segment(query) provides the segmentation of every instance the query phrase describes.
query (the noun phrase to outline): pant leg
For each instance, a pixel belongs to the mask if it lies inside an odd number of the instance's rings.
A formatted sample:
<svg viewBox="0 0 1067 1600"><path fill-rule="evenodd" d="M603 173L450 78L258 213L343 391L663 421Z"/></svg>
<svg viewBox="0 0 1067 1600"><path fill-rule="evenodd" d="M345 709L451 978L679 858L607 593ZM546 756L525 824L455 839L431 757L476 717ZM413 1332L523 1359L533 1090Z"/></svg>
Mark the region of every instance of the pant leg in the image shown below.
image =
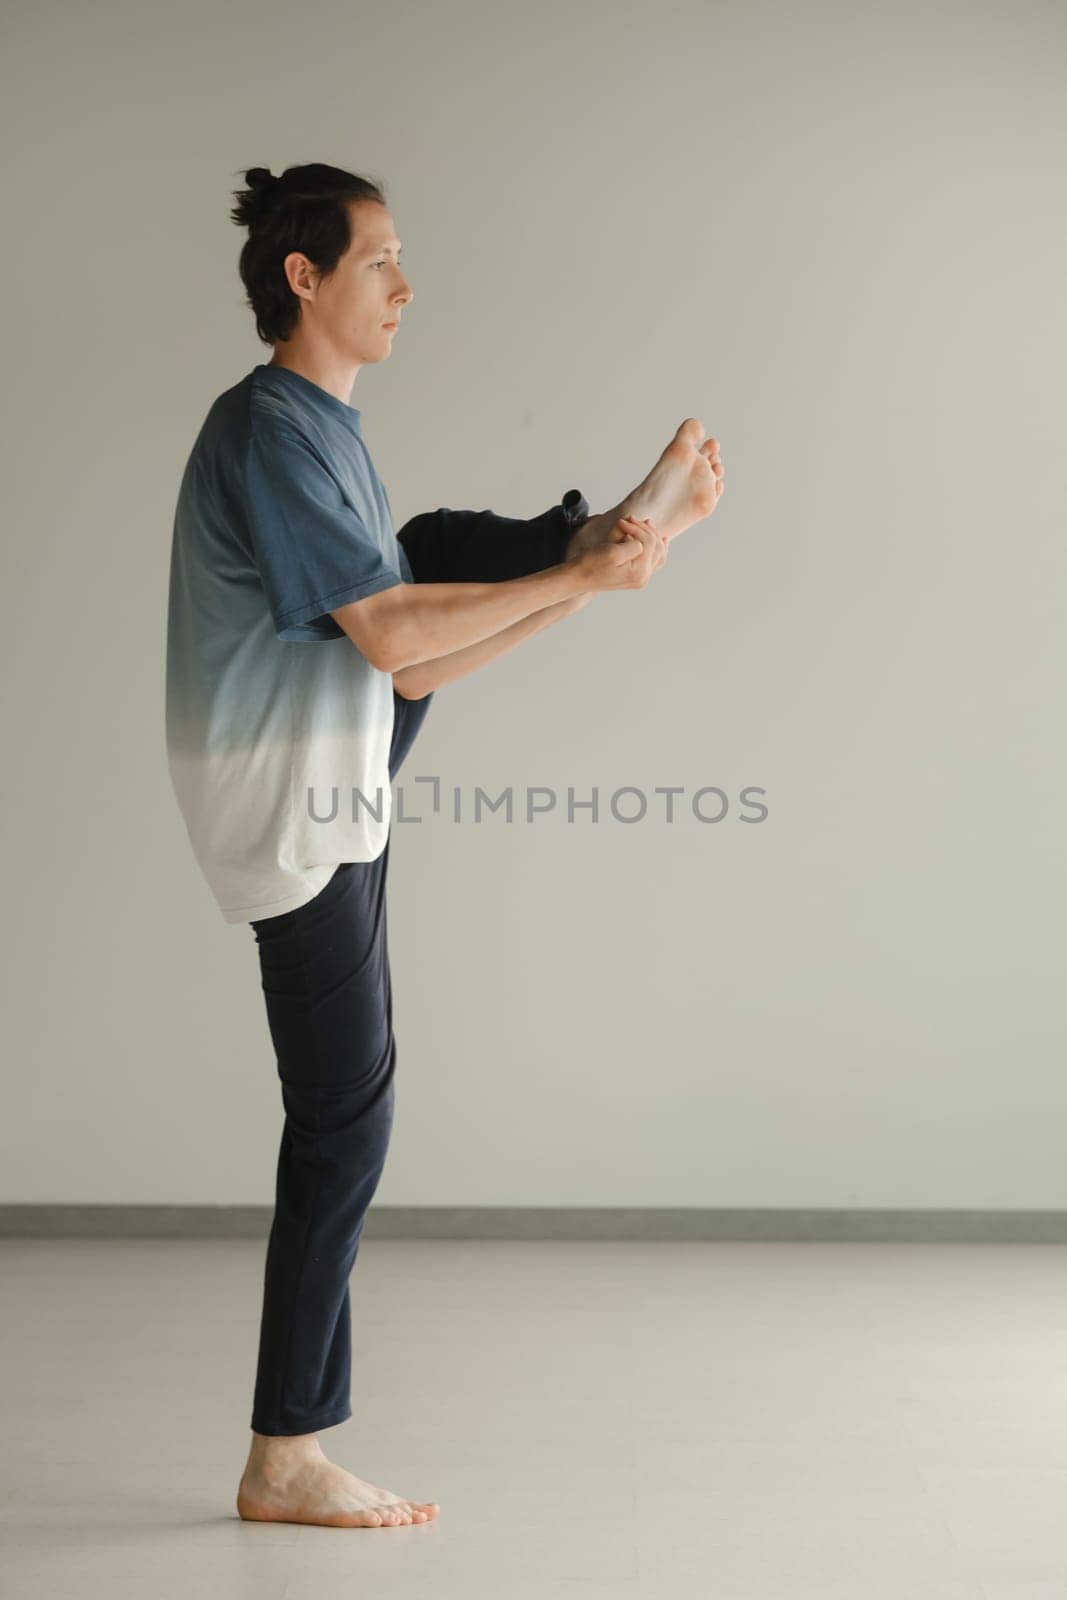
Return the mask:
<svg viewBox="0 0 1067 1600"><path fill-rule="evenodd" d="M400 766L410 750L424 721L434 696L433 691L417 700L408 700L393 689L394 721L389 763L390 782L395 778Z"/></svg>
<svg viewBox="0 0 1067 1600"><path fill-rule="evenodd" d="M443 508L418 515L405 524L397 536L408 557L415 582L490 582L519 577L561 563L573 531L589 516L589 505L582 493L574 488L566 493L561 502L530 521L501 517L488 510L476 511Z"/></svg>
<svg viewBox="0 0 1067 1600"><path fill-rule="evenodd" d="M287 1435L318 1431L350 1417L351 1324L349 1283L366 1215L383 1168L392 1123L396 1055L388 949L386 885L390 840L375 862L342 864L318 896L296 911L252 923L259 950L261 977L286 1114L277 1164L275 1211L267 1252L252 1428L260 1434ZM394 692L394 727L388 766L392 780L414 741L433 697L408 701Z"/></svg>
<svg viewBox="0 0 1067 1600"><path fill-rule="evenodd" d="M310 902L292 912L254 923L270 1031L275 1050L285 1115L277 1166L275 1212L267 1249L259 1349L251 1425L254 1432L271 1435L306 1434L340 1423L352 1415L350 1392L351 1352L349 1281L369 1205L383 1170L394 1110L395 1045L385 909L388 845L374 862L341 864L323 890Z"/></svg>

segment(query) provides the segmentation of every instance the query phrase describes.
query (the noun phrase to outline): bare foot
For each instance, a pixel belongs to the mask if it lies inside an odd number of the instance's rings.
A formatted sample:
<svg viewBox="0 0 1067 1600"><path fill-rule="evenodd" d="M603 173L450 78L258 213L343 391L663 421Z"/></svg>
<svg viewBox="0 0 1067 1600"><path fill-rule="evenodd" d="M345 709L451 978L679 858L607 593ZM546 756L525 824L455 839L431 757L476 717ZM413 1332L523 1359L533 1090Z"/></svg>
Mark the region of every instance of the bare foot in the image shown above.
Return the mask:
<svg viewBox="0 0 1067 1600"><path fill-rule="evenodd" d="M683 421L651 470L637 487L617 506L608 512L590 517L575 534L574 553L594 547L608 538L619 516L627 515L639 520L650 519L668 542L690 526L708 516L714 510L722 491L724 476L717 438L703 439L704 429L699 419L690 417Z"/></svg>
<svg viewBox="0 0 1067 1600"><path fill-rule="evenodd" d="M714 510L723 486L723 470L719 454L719 442L714 438L704 439L704 428L699 419L691 417L682 422L648 475L623 501L623 513L640 519L649 518L668 541L687 528L706 517Z"/></svg>
<svg viewBox="0 0 1067 1600"><path fill-rule="evenodd" d="M439 1512L439 1504L407 1501L360 1478L328 1460L316 1444L299 1457L280 1462L271 1462L254 1445L237 1493L237 1510L243 1520L296 1522L339 1527L371 1527L405 1525L432 1520Z"/></svg>

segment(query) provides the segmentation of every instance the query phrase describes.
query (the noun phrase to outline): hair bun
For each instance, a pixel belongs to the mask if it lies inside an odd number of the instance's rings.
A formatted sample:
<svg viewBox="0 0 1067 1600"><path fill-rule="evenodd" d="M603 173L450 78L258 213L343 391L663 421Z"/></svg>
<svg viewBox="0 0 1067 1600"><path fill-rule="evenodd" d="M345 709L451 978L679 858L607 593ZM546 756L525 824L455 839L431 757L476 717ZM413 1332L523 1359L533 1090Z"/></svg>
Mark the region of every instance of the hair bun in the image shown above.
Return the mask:
<svg viewBox="0 0 1067 1600"><path fill-rule="evenodd" d="M236 203L230 214L233 221L251 229L256 228L267 220L274 211L277 195L284 190L283 180L275 176L265 166L245 170L245 189L233 192Z"/></svg>

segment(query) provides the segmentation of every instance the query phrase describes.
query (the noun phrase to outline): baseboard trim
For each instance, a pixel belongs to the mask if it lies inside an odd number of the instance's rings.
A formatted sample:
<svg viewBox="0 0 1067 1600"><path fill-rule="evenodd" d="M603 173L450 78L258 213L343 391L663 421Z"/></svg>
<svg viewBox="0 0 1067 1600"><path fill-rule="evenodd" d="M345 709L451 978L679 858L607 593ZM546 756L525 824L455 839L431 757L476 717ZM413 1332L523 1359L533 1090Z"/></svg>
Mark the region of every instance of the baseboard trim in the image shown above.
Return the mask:
<svg viewBox="0 0 1067 1600"><path fill-rule="evenodd" d="M736 1209L698 1208L371 1206L362 1237L387 1239L582 1240L773 1242L1067 1243L1067 1211L904 1209ZM0 1237L212 1238L229 1237L267 1238L273 1210L267 1206L56 1204L0 1204Z"/></svg>

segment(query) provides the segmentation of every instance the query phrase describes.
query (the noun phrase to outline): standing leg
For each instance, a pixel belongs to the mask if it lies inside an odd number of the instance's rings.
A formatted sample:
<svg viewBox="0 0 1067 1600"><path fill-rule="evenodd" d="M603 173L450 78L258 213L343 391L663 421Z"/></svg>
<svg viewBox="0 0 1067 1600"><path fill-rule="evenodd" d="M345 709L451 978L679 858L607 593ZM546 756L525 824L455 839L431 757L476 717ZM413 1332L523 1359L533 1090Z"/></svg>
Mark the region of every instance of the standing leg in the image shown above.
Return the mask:
<svg viewBox="0 0 1067 1600"><path fill-rule="evenodd" d="M259 948L263 989L286 1113L277 1166L275 1213L267 1250L259 1352L251 1427L259 1435L307 1435L351 1417L350 1382L351 1350L349 1281L368 1209L384 1165L393 1116L396 1055L384 910L388 844L377 861L342 864L315 899L294 911L252 924Z"/></svg>
<svg viewBox="0 0 1067 1600"><path fill-rule="evenodd" d="M259 950L261 977L286 1113L277 1166L275 1214L268 1244L252 1429L262 1435L306 1435L350 1417L351 1346L349 1281L367 1211L383 1168L393 1118L396 1053L387 931L387 875L391 835L380 857L369 863L343 863L315 899L294 911L252 924ZM394 694L394 727L389 760L391 780L408 752L429 709L430 696L415 702Z"/></svg>

